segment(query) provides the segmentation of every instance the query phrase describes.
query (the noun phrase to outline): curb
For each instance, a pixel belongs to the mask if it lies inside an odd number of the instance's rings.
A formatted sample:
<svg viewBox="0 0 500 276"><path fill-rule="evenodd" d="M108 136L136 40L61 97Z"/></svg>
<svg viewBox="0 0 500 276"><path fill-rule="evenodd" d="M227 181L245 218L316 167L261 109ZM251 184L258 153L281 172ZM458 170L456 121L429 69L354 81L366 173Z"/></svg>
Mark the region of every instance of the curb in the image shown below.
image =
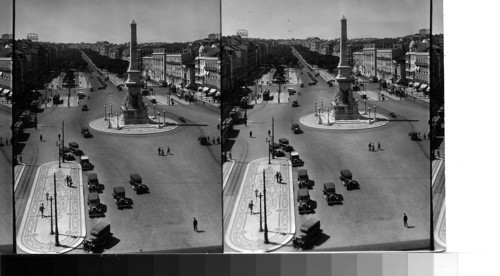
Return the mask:
<svg viewBox="0 0 500 276"><path fill-rule="evenodd" d="M223 191L224 190L226 185L228 181L235 164L235 162L234 160L230 160L223 164ZM228 166L224 166L228 163L229 163Z"/></svg>
<svg viewBox="0 0 500 276"><path fill-rule="evenodd" d="M15 192L21 179L26 166L24 163L19 164L21 165L16 165L14 168L14 172L15 176L14 181L14 192ZM19 170L15 170L19 167L21 168Z"/></svg>

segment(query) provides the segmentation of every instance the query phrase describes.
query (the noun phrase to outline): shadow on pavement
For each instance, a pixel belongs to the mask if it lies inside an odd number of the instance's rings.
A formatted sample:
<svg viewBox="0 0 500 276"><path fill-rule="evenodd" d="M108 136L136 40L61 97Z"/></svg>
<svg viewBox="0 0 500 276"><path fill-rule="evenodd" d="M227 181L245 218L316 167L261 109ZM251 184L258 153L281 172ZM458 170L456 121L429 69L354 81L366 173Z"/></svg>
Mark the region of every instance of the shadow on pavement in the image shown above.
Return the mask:
<svg viewBox="0 0 500 276"><path fill-rule="evenodd" d="M227 137L228 138L235 138L239 135L240 131L241 130L235 129L231 130L233 131L228 132Z"/></svg>
<svg viewBox="0 0 500 276"><path fill-rule="evenodd" d="M102 253L106 250L110 249L118 244L121 240L113 236L111 237L110 237L108 241L101 247L94 249L93 253Z"/></svg>
<svg viewBox="0 0 500 276"><path fill-rule="evenodd" d="M226 152L232 150L233 147L235 143L235 140L233 140L227 139L223 145L222 148L222 152Z"/></svg>

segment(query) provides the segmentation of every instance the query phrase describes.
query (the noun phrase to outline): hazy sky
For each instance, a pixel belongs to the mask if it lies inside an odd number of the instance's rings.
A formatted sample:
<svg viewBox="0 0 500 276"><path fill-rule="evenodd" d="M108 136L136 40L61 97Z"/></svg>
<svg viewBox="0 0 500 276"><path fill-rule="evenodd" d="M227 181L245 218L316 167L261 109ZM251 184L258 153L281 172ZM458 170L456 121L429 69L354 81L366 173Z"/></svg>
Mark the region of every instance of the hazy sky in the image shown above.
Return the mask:
<svg viewBox="0 0 500 276"><path fill-rule="evenodd" d="M13 19L12 14L12 1L10 0L2 0L0 7L0 35L3 34L12 34L12 23Z"/></svg>
<svg viewBox="0 0 500 276"><path fill-rule="evenodd" d="M211 33L220 33L220 4L219 0L82 0L22 0L16 2L16 38L25 37L29 33L37 33L40 41L63 42L94 42L104 40L115 43L126 42L130 40L130 24L133 18L137 22L138 36L138 42L146 42L163 41L167 42L190 41L206 37Z"/></svg>
<svg viewBox="0 0 500 276"><path fill-rule="evenodd" d="M234 35L239 28L248 30L249 37L272 38L303 38L314 36L326 39L338 38L340 34L340 20L344 14L347 18L348 32L348 38L375 37L393 37L417 33L419 29L430 27L430 0L272 0L222 0L222 35ZM442 29L442 23L440 27L436 26L435 30Z"/></svg>

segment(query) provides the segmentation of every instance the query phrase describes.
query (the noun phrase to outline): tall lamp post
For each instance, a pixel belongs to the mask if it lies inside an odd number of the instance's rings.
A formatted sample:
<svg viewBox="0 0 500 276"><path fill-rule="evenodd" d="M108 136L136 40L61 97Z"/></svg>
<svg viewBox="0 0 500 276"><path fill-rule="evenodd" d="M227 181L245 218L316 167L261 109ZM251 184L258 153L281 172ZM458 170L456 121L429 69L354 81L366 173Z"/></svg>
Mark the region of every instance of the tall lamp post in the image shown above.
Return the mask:
<svg viewBox="0 0 500 276"><path fill-rule="evenodd" d="M107 106L105 103L104 108L105 112L104 113L105 117L104 115L104 121L108 120L107 119Z"/></svg>
<svg viewBox="0 0 500 276"><path fill-rule="evenodd" d="M323 113L323 99L321 99L321 106L320 113Z"/></svg>
<svg viewBox="0 0 500 276"><path fill-rule="evenodd" d="M259 193L259 226L260 224L259 232L263 232L262 223L262 193Z"/></svg>
<svg viewBox="0 0 500 276"><path fill-rule="evenodd" d="M366 104L366 99L364 99L364 107L365 105L364 111L365 116L366 114L367 109Z"/></svg>
<svg viewBox="0 0 500 276"><path fill-rule="evenodd" d="M108 113L108 128L109 128L113 127L111 125L111 116L110 118L111 115L109 110Z"/></svg>
<svg viewBox="0 0 500 276"><path fill-rule="evenodd" d="M266 195L265 177L265 170L263 170L263 181L264 199L264 243L267 244L269 243L268 236L267 218L267 212Z"/></svg>
<svg viewBox="0 0 500 276"><path fill-rule="evenodd" d="M317 109L317 101L315 100L314 104L315 102L315 115L313 116L318 116Z"/></svg>
<svg viewBox="0 0 500 276"><path fill-rule="evenodd" d="M163 125L167 124L166 123L165 112L166 112L164 108L163 110L163 117L164 121L163 119Z"/></svg>
<svg viewBox="0 0 500 276"><path fill-rule="evenodd" d="M53 211L52 211L53 209L52 204L53 198L54 197L50 196L50 217L51 229L50 234L52 235L54 234L53 225Z"/></svg>
<svg viewBox="0 0 500 276"><path fill-rule="evenodd" d="M110 103L110 111L111 117L109 118L112 118L112 113L113 115L112 110L112 103Z"/></svg>
<svg viewBox="0 0 500 276"><path fill-rule="evenodd" d="M272 142L272 156L273 160L275 158L274 143L274 117L272 117L272 138L271 136Z"/></svg>
<svg viewBox="0 0 500 276"><path fill-rule="evenodd" d="M64 121L62 121L62 152L63 152L62 156L62 160L63 164L65 162L64 147L64 139L65 135L64 130Z"/></svg>
<svg viewBox="0 0 500 276"><path fill-rule="evenodd" d="M376 106L373 106L374 110L374 120L376 120Z"/></svg>
<svg viewBox="0 0 500 276"><path fill-rule="evenodd" d="M117 111L116 116L116 125L117 123L116 129L119 130L119 114Z"/></svg>
<svg viewBox="0 0 500 276"><path fill-rule="evenodd" d="M371 116L370 111L370 107L368 107L368 111L369 119L370 121Z"/></svg>
<svg viewBox="0 0 500 276"><path fill-rule="evenodd" d="M54 173L54 204L55 222L55 244L56 246L60 246L59 239L58 222L57 203L57 195L56 178L56 174Z"/></svg>
<svg viewBox="0 0 500 276"><path fill-rule="evenodd" d="M156 119L156 104L154 104L154 110L153 115L154 113L154 118L152 119Z"/></svg>

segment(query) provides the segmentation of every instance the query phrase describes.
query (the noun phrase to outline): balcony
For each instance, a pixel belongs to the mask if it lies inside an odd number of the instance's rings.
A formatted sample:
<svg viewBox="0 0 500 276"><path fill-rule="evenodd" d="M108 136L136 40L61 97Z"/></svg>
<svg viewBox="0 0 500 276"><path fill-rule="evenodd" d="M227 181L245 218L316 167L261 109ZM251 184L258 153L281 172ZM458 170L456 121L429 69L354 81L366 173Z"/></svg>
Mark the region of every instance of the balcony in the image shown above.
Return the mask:
<svg viewBox="0 0 500 276"><path fill-rule="evenodd" d="M204 69L208 71L218 72L218 68L214 67L207 67L207 65Z"/></svg>
<svg viewBox="0 0 500 276"><path fill-rule="evenodd" d="M430 64L426 62L422 62L416 61L415 64L416 66L423 67L428 67L429 65Z"/></svg>

